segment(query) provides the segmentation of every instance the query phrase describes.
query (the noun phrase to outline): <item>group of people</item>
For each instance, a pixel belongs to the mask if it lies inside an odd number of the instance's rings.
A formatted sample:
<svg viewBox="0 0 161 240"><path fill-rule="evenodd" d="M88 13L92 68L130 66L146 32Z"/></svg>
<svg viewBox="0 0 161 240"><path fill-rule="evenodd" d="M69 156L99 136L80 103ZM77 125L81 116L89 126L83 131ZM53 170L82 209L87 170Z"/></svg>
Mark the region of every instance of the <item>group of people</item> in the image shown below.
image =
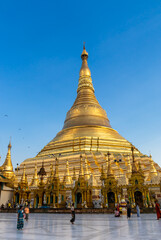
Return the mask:
<svg viewBox="0 0 161 240"><path fill-rule="evenodd" d="M27 222L28 221L29 215L29 207L27 206L26 205L24 209L22 205L20 205L20 207L18 211L17 222L17 228L18 230L22 230L24 226L24 218Z"/></svg>
<svg viewBox="0 0 161 240"><path fill-rule="evenodd" d="M18 230L22 230L24 226L24 220L25 218L27 222L28 220L29 212L29 208L28 204L24 209L22 205L21 205L18 211L17 224L17 228ZM157 200L155 202L156 206L155 207L156 209L157 219L158 221L160 217L161 219L161 213L160 206ZM127 212L127 217L129 220L131 216L131 212L132 208L131 205L129 201L127 201L127 206L126 204ZM72 217L70 221L73 225L75 221L75 213L74 204L73 202L71 209L71 217ZM119 204L118 204L115 210L115 217L120 217L120 211ZM136 205L137 217L140 217L140 208L138 202Z"/></svg>
<svg viewBox="0 0 161 240"><path fill-rule="evenodd" d="M16 208L16 205L12 203L8 200L8 201L4 206L3 202L2 205L0 207L2 209L7 208L8 209L12 208Z"/></svg>
<svg viewBox="0 0 161 240"><path fill-rule="evenodd" d="M157 219L158 221L160 217L161 219L161 211L160 206L157 199L156 201L155 199L155 205L157 217ZM127 201L127 206L126 204L127 212L127 219L130 219L131 215L132 208L130 203L131 202ZM118 204L115 210L115 217L120 217L120 211L119 204ZM136 203L136 207L137 217L140 217L140 208L138 203Z"/></svg>
<svg viewBox="0 0 161 240"><path fill-rule="evenodd" d="M129 219L131 216L131 212L132 208L130 203L131 202L127 201L127 206L126 204L127 212L127 218ZM120 209L119 204L118 204L115 210L115 217L120 217ZM138 202L136 205L137 217L140 217L140 210Z"/></svg>
<svg viewBox="0 0 161 240"><path fill-rule="evenodd" d="M26 200L27 201L21 201L21 204L16 203L12 201L8 200L5 205L4 203L3 205L3 202L0 207L2 209L7 209L5 208L9 209L13 208L11 209L19 209L21 205L24 206L28 205L29 207L30 205L30 201Z"/></svg>

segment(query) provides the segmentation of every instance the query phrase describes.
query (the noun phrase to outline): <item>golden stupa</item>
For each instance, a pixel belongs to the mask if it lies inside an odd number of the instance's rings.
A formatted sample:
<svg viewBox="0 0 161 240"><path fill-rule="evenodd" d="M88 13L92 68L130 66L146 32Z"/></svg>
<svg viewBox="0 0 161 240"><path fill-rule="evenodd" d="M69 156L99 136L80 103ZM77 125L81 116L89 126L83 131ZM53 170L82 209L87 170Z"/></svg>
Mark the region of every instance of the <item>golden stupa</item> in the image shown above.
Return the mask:
<svg viewBox="0 0 161 240"><path fill-rule="evenodd" d="M124 138L115 130L111 126L105 110L100 105L95 96L90 70L87 62L88 54L84 46L81 56L82 64L79 75L79 80L76 99L72 107L67 113L63 128L56 136L53 140L52 140L38 153L36 157L27 159L20 164L20 170L17 174L18 178L21 178L24 166L25 165L28 182L31 183L34 175L35 164L39 170L43 162L46 172L46 181L50 176L50 165L55 163L57 157L59 160L59 176L62 181L66 175L69 182L70 182L74 174L77 178L80 172L80 153L83 158L82 166L88 178L95 182L95 185L101 183L100 179L102 166L106 169L108 164L106 154L110 151L111 170L120 183L121 184L127 184L129 178L130 178L132 170L132 161L131 148L132 144ZM150 181L152 177L148 175L153 173L154 177L159 179L161 171L159 166L153 161L151 157L142 154L138 149L134 148L135 161L140 164L140 168L144 173L145 178ZM73 173L73 167L75 172Z"/></svg>

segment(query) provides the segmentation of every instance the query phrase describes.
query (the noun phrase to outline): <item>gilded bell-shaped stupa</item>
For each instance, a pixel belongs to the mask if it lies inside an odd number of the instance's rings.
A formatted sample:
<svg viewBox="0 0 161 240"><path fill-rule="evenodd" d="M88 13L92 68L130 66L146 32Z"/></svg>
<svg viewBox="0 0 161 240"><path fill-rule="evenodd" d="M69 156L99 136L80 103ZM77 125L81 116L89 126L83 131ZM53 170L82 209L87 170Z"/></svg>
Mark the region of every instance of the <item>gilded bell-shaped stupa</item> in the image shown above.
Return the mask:
<svg viewBox="0 0 161 240"><path fill-rule="evenodd" d="M5 177L10 179L15 177L13 170L12 160L11 159L11 150L12 146L11 145L11 140L8 145L8 151L6 157L6 158L3 164L0 168L0 169L2 173L4 177L5 175Z"/></svg>
<svg viewBox="0 0 161 240"><path fill-rule="evenodd" d="M88 163L88 169L95 177L99 185L102 167L107 170L107 166L105 154L109 151L112 157L111 160L111 170L116 178L121 178L121 176L126 174L129 178L131 174L132 164L131 151L131 143L124 138L115 130L111 126L105 110L100 105L96 98L91 76L91 73L87 62L88 58L88 54L84 46L81 56L82 64L79 75L79 79L76 99L72 107L67 113L62 130L57 134L55 138L48 143L34 158L27 159L20 165L20 171L18 175L22 174L23 165L25 164L28 177L31 180L34 174L34 170L35 162L37 161L38 170L40 167L43 160L47 174L46 178L50 176L50 164L58 158L59 162L59 178L62 180L66 173L66 167L68 164L68 171L71 175L67 177L71 179L73 175L73 167L78 178L80 171L80 153L82 156L82 166L85 171ZM145 170L145 175L147 175L151 165L149 165L150 160L148 156L141 154L138 149L134 148L134 153L136 161L140 161L142 166ZM156 171L160 171L160 167L154 163L155 165ZM119 161L119 171L117 165L115 164L118 159Z"/></svg>

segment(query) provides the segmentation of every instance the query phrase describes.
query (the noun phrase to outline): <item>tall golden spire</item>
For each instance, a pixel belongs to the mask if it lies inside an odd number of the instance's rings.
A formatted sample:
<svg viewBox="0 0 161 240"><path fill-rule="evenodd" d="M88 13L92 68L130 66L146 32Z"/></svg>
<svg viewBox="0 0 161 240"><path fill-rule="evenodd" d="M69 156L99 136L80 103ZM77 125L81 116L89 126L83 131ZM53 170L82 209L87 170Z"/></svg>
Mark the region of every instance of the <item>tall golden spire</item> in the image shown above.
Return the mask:
<svg viewBox="0 0 161 240"><path fill-rule="evenodd" d="M8 150L4 164L2 165L3 169L3 172L4 176L9 177L9 178L13 176L13 167L11 159L11 146L12 148L11 143L11 139L8 146Z"/></svg>
<svg viewBox="0 0 161 240"><path fill-rule="evenodd" d="M132 153L132 173L136 173L137 171L137 169L135 161L134 152L134 148L132 145L131 149Z"/></svg>
<svg viewBox="0 0 161 240"><path fill-rule="evenodd" d="M90 69L89 69L87 61L88 57L88 54L85 48L85 44L83 47L83 51L81 55L82 63L82 64L79 74L79 83L77 91L78 93L81 89L81 88L85 87L86 89L87 87L90 88L94 93L94 90L92 82Z"/></svg>
<svg viewBox="0 0 161 240"><path fill-rule="evenodd" d="M69 128L70 127L87 125L98 126L109 127L111 128L107 115L104 109L102 109L95 96L92 82L91 73L89 69L87 61L88 57L88 54L84 45L83 50L83 51L81 55L82 60L82 64L79 75L79 82L77 92L77 97L73 105L66 115L66 120L65 120L63 129Z"/></svg>
<svg viewBox="0 0 161 240"><path fill-rule="evenodd" d="M112 155L108 152L106 156L106 157L108 161L107 175L108 177L113 176L114 176L112 171L111 166L110 155Z"/></svg>
<svg viewBox="0 0 161 240"><path fill-rule="evenodd" d="M84 176L83 164L82 155L80 155L80 171L79 176Z"/></svg>
<svg viewBox="0 0 161 240"><path fill-rule="evenodd" d="M22 184L23 183L27 182L26 181L26 167L24 163L22 178L21 179Z"/></svg>
<svg viewBox="0 0 161 240"><path fill-rule="evenodd" d="M88 168L87 157L85 159L85 172L84 176L85 174L85 178L87 181L90 177L90 176Z"/></svg>

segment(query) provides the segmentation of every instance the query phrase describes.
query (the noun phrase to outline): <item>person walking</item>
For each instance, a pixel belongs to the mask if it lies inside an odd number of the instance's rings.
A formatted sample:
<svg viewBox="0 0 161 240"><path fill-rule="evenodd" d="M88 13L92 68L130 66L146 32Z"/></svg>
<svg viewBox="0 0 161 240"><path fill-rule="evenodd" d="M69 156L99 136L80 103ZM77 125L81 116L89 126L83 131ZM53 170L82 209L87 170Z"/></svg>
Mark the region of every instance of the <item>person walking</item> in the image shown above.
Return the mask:
<svg viewBox="0 0 161 240"><path fill-rule="evenodd" d="M157 219L158 221L160 217L161 218L160 204L159 204L157 199L156 198L155 203L157 205L155 205L157 217Z"/></svg>
<svg viewBox="0 0 161 240"><path fill-rule="evenodd" d="M75 221L75 215L74 204L73 202L71 209L71 213L72 217L70 221L73 225Z"/></svg>
<svg viewBox="0 0 161 240"><path fill-rule="evenodd" d="M24 210L26 216L25 217L26 221L28 221L29 213L29 207L27 205Z"/></svg>
<svg viewBox="0 0 161 240"><path fill-rule="evenodd" d="M131 215L131 203L130 205L129 201L127 201L127 219L130 219Z"/></svg>
<svg viewBox="0 0 161 240"><path fill-rule="evenodd" d="M140 217L140 209L138 203L136 204L137 216L138 217Z"/></svg>
<svg viewBox="0 0 161 240"><path fill-rule="evenodd" d="M24 226L24 219L23 210L23 206L20 206L20 209L18 211L17 224L17 228L18 230L22 230Z"/></svg>

